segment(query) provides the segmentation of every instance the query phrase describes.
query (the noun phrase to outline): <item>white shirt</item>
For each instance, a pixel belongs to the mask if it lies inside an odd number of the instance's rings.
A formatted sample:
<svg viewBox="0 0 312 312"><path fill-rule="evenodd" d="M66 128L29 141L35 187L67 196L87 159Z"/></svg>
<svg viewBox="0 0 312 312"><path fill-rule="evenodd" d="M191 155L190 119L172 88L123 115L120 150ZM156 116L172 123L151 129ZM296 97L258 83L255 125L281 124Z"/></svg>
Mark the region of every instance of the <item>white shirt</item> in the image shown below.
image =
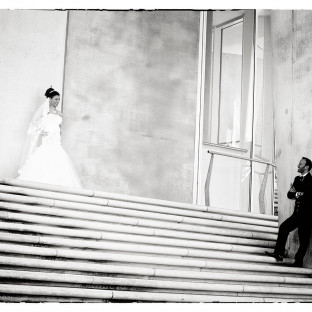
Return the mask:
<svg viewBox="0 0 312 312"><path fill-rule="evenodd" d="M309 172L305 173L304 175L300 175L300 178L304 178ZM298 198L299 198L299 196L298 192L296 192L295 197Z"/></svg>

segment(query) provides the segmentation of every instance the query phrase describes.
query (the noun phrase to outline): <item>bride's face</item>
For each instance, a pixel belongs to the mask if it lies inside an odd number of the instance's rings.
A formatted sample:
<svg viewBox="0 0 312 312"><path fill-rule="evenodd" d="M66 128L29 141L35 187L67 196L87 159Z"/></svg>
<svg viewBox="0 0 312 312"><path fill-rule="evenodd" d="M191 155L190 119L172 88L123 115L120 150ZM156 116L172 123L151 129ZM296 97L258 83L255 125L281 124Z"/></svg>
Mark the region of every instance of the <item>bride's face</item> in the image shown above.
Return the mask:
<svg viewBox="0 0 312 312"><path fill-rule="evenodd" d="M57 95L55 96L51 99L50 100L50 105L54 106L56 108L58 105L60 101L60 96Z"/></svg>

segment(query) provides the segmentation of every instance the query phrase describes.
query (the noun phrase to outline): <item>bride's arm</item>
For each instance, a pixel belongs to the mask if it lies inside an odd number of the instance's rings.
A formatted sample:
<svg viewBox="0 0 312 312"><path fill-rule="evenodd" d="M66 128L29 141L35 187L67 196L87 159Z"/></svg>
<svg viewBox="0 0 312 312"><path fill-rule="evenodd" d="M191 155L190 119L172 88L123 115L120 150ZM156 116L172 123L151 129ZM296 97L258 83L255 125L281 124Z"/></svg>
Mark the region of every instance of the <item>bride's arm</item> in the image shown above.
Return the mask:
<svg viewBox="0 0 312 312"><path fill-rule="evenodd" d="M40 130L40 135L42 136L46 136L48 135L48 131L46 129L46 116L44 116L41 121L40 123L39 132Z"/></svg>

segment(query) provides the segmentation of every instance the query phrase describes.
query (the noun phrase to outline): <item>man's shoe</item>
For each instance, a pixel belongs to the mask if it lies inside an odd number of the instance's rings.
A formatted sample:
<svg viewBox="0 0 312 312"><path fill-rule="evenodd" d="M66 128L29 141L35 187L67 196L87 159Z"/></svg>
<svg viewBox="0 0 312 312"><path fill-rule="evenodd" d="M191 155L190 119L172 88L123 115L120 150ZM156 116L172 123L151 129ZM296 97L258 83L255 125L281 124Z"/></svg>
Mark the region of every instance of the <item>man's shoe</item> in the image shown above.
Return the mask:
<svg viewBox="0 0 312 312"><path fill-rule="evenodd" d="M297 267L302 268L303 267L303 263L295 261L295 262L290 265L293 267Z"/></svg>
<svg viewBox="0 0 312 312"><path fill-rule="evenodd" d="M276 259L278 261L283 261L283 256L280 255L274 252L271 252L265 251L265 254Z"/></svg>

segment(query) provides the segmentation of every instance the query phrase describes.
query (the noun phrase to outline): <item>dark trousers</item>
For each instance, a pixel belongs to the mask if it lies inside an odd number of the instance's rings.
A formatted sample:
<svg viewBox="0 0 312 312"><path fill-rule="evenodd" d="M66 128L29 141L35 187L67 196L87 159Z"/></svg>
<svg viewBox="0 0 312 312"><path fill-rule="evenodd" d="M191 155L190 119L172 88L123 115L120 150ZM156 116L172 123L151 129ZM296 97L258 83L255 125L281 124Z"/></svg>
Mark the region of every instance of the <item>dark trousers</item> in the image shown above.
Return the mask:
<svg viewBox="0 0 312 312"><path fill-rule="evenodd" d="M285 247L289 233L298 228L298 233L300 245L298 250L295 256L295 262L303 264L303 259L307 251L309 245L312 226L312 221L310 215L305 215L295 210L295 212L287 219L282 223L279 229L277 241L276 240L275 253L276 253L284 257Z"/></svg>

